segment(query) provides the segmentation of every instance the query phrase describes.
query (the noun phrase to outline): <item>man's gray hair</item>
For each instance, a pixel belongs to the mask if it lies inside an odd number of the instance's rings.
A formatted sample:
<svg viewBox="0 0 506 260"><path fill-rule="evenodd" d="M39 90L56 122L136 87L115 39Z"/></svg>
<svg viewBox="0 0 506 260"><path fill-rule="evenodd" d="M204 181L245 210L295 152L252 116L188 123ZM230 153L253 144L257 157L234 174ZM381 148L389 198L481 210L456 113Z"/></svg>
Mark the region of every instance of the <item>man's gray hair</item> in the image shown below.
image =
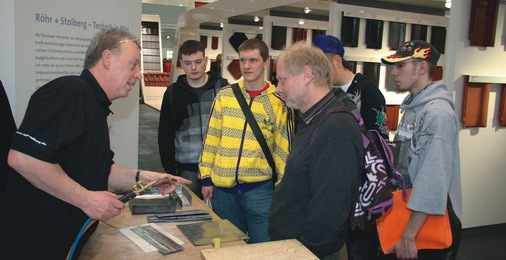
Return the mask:
<svg viewBox="0 0 506 260"><path fill-rule="evenodd" d="M289 74L294 75L301 73L304 66L308 66L312 70L316 85L324 85L330 88L332 80L330 63L324 53L318 48L303 42L298 42L287 48L279 57L277 61L283 61L285 65L285 69Z"/></svg>
<svg viewBox="0 0 506 260"><path fill-rule="evenodd" d="M138 40L134 35L127 31L122 29L116 28L108 28L104 29L97 33L91 41L86 53L84 64L84 69L90 69L100 60L102 53L106 50L116 53L120 48L121 43L130 42L128 41L134 42L138 46L139 50L141 49L140 44Z"/></svg>

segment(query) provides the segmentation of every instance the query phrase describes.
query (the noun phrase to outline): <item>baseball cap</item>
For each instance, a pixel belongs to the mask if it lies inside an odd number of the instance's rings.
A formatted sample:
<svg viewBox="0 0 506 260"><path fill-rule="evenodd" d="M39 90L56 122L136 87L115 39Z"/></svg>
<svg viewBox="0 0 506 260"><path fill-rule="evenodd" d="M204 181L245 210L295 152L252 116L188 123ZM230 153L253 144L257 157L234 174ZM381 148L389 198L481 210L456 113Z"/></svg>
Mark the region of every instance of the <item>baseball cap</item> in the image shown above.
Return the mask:
<svg viewBox="0 0 506 260"><path fill-rule="evenodd" d="M433 64L437 64L440 54L438 50L433 46L425 41L417 40L412 40L406 42L399 47L395 53L385 57L381 58L382 63L391 64L399 62L413 58L424 60Z"/></svg>
<svg viewBox="0 0 506 260"><path fill-rule="evenodd" d="M332 52L337 54L343 57L345 52L344 49L342 42L336 37L331 35L317 35L314 40L314 45L319 48L324 52Z"/></svg>

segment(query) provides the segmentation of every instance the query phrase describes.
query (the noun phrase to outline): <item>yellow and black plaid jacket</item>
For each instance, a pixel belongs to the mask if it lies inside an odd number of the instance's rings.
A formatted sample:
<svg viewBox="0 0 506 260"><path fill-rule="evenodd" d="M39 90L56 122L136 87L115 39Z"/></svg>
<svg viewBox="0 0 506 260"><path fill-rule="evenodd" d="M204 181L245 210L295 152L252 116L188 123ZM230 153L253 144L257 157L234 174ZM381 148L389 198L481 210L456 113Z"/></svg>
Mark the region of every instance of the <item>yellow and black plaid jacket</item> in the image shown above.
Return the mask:
<svg viewBox="0 0 506 260"><path fill-rule="evenodd" d="M229 86L223 88L217 95L212 106L199 167L201 179L210 178L216 187L232 188L238 183L254 183L264 181L272 178L272 171L258 142L249 126L231 87ZM293 110L285 106L284 102L275 92L275 86L269 83L270 87L252 100L244 87L244 81L239 81L239 86L266 140L274 159L278 176L278 184L281 180L284 173L286 160L290 149L295 127Z"/></svg>

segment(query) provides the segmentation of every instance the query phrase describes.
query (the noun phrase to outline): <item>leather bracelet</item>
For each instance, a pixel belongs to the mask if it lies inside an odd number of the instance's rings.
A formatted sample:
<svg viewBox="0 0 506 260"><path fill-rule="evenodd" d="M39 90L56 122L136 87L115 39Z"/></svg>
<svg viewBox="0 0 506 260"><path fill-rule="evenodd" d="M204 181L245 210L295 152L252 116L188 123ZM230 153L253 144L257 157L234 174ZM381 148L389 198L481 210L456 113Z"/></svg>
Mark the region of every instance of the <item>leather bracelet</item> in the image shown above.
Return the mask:
<svg viewBox="0 0 506 260"><path fill-rule="evenodd" d="M140 176L140 171L138 170L135 176L135 179L136 183L139 182Z"/></svg>

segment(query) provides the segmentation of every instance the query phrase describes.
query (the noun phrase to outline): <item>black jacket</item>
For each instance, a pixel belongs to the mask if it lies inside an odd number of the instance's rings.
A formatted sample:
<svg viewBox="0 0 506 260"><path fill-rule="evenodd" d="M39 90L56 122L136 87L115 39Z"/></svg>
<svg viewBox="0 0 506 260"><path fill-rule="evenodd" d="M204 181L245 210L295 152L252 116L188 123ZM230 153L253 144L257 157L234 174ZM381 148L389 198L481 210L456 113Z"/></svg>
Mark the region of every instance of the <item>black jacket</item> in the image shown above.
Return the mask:
<svg viewBox="0 0 506 260"><path fill-rule="evenodd" d="M16 130L16 125L12 113L8 98L4 89L2 82L0 80L0 134L0 145L1 143L0 152L0 193L2 193L7 183L8 176L10 168L7 163L7 159L8 153L10 149L11 140L13 135Z"/></svg>
<svg viewBox="0 0 506 260"><path fill-rule="evenodd" d="M186 75L180 75L175 83L168 86L163 98L160 114L158 137L159 151L162 164L165 171L172 174L177 174L176 169L198 170L198 164L202 147L203 137L208 121L210 109L217 92L224 86L229 85L228 81L212 71L208 71L208 80L206 84L199 89L195 89L188 85Z"/></svg>
<svg viewBox="0 0 506 260"><path fill-rule="evenodd" d="M365 123L366 129L375 129L387 140L389 139L388 132L389 134L385 98L377 86L369 79L365 76L359 73L357 73L346 93L350 95L355 102Z"/></svg>

